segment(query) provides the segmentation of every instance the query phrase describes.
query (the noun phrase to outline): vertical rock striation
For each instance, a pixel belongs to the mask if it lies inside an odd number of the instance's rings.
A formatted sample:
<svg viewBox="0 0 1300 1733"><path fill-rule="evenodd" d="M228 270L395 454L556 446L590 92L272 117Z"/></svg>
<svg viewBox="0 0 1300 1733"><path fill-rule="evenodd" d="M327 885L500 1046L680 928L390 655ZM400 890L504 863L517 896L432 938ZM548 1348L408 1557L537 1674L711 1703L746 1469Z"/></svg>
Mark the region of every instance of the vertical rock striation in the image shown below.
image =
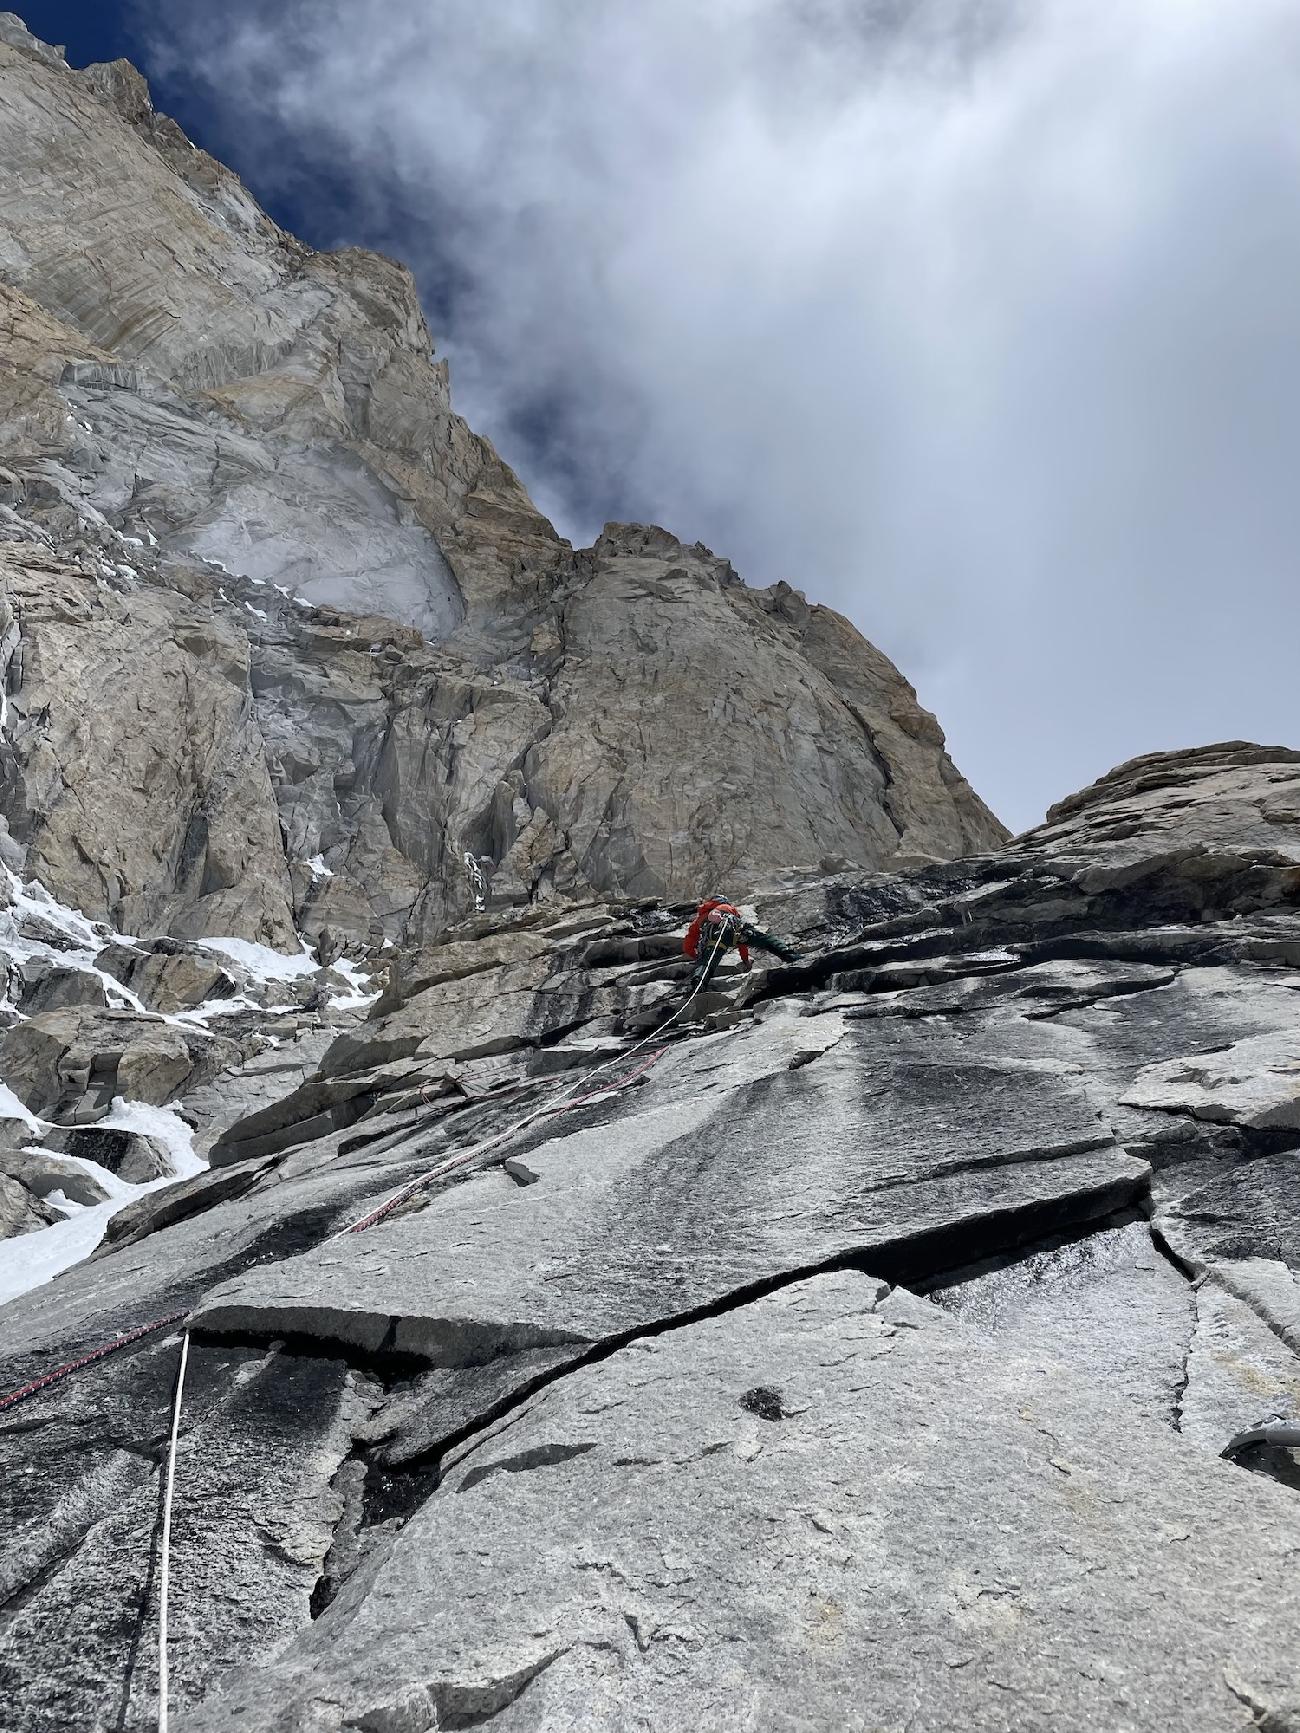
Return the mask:
<svg viewBox="0 0 1300 1733"><path fill-rule="evenodd" d="M52 892L134 928L282 941L294 922L311 938L328 927L353 941L430 936L466 907L463 853L487 857L501 898L524 903L563 894L690 895L720 877L741 890L772 870L840 858L868 867L918 855L945 858L997 845L1005 834L947 760L940 731L897 670L841 619L782 585L754 592L711 552L642 526L610 526L593 549L575 552L537 511L506 464L454 413L409 272L355 248L320 255L276 228L234 177L153 110L144 80L125 62L73 71L11 18L0 33L0 148L11 173L0 272L8 328L0 393L7 685L14 712L5 818ZM120 797L132 843L113 843L98 821ZM318 856L333 877L302 872ZM94 717L97 740L72 739Z"/></svg>

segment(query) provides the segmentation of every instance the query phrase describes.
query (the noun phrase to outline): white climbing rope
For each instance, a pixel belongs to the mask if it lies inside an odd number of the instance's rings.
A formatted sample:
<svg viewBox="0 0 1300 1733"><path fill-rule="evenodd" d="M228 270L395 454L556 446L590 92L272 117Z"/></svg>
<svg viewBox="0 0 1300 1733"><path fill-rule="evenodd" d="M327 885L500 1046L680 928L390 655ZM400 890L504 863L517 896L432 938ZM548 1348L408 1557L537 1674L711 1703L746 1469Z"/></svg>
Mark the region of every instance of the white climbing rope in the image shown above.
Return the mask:
<svg viewBox="0 0 1300 1733"><path fill-rule="evenodd" d="M710 968L723 948L727 930L720 929L707 963L686 999L671 1015L628 1049L623 1049L582 1074L574 1093L557 1103L549 1100L492 1136L467 1150L454 1153L414 1178L373 1209L327 1238L323 1243L330 1244L350 1234L364 1231L420 1190L513 1140L542 1119L552 1117L588 1098L590 1080L616 1063L628 1060L660 1036L683 1016L710 977Z"/></svg>
<svg viewBox="0 0 1300 1733"><path fill-rule="evenodd" d="M723 948L728 929L720 928L711 953L686 999L660 1024L628 1049L620 1051L583 1074L577 1089L558 1104L551 1100L478 1145L443 1160L406 1185L365 1216L321 1242L327 1244L368 1227L414 1193L478 1157L512 1140L533 1124L590 1099L591 1092L586 1087L590 1080L616 1062L631 1059L683 1016L711 976L711 967ZM170 1581L171 1526L179 1429L190 1339L188 1330L183 1335L173 1404L164 1499L160 1553L158 1651L158 1733L168 1733L169 1711L168 1621Z"/></svg>
<svg viewBox="0 0 1300 1733"><path fill-rule="evenodd" d="M181 1353L174 1398L164 1502L160 1557L159 1624L159 1666L158 1733L167 1733L169 1685L168 1658L168 1618L171 1524L178 1436L190 1336L187 1330L182 1336Z"/></svg>

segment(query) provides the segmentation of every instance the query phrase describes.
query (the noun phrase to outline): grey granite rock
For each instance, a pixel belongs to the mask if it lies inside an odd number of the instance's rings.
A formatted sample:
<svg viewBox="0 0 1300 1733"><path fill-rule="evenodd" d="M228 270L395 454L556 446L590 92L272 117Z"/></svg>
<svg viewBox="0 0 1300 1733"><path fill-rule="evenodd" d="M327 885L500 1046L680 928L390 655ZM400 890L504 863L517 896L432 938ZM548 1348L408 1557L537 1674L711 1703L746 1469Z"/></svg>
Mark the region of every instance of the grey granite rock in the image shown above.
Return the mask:
<svg viewBox="0 0 1300 1733"><path fill-rule="evenodd" d="M45 1202L40 1194L26 1185L22 1179L7 1172L0 1172L0 1241L33 1232L56 1223L62 1218L57 1208Z"/></svg>
<svg viewBox="0 0 1300 1733"><path fill-rule="evenodd" d="M177 1493L197 1517L226 1485L224 1521L176 1527L177 1569L192 1573L174 1709L193 1725L421 1727L491 1713L501 1726L618 1725L612 1681L655 1727L703 1702L718 1725L842 1727L846 1700L865 1726L1056 1725L1201 1725L1287 1724L1290 1604L1281 1579L1296 1468L1286 1451L1218 1461L1227 1434L1289 1408L1300 1350L1292 1133L1127 1103L1148 1070L1288 1035L1300 1004L1275 845L1245 847L1229 910L1191 920L1178 859L1126 886L1081 887L1088 852L1110 859L1101 795L1090 841L1059 862L1036 846L895 875L781 875L753 907L805 951L800 965L736 978L680 1036L630 1048L683 1002L682 909L612 903L488 913L441 944L398 950L370 1017L335 1040L321 1022L305 1049L267 1047L181 1094L219 1134L215 1171L132 1203L91 1261L0 1311L10 1384L152 1317L187 1311L200 1370L194 1414L282 1340L304 1390L329 1390L347 1362L363 1396L341 1429L333 1397L300 1401L291 1427L260 1377ZM126 1658L99 1549L121 1545L140 1629L152 1618L148 1537L85 1498L66 1513L59 1488L130 1435L101 1417L124 1404L165 1424L168 1352L158 1343L33 1399L23 1424L70 1426L62 1471L29 1488L20 1523L20 1606L65 1605L71 1568L27 1550L61 1533L89 1568L74 1650L48 1657L62 1716L93 1723L107 1680L130 1677L125 1727L148 1722L151 1661ZM237 1678L205 1550L262 1553L263 1492L301 1473L314 1527L291 1587L250 1583L250 1654L269 1670ZM785 1567L732 1535L773 1534L767 1502L829 1513L834 1536L853 1488L887 1514L889 1554L843 1542L834 1595L805 1551ZM574 1093L589 1098L424 1189L369 1231L324 1242L421 1174ZM864 1350L839 1334L886 1329L843 1399L869 1406L808 1437L807 1376L823 1355L852 1372ZM705 1543L680 1639L653 1583L679 1521ZM845 1642L828 1643L789 1614L784 1569L800 1593L835 1598ZM586 1510L615 1574L568 1567L569 1523ZM729 1483L675 1479L698 1471L772 1474L754 1507ZM898 1295L877 1307L880 1280L920 1282L965 1322ZM621 1372L677 1352L684 1370L637 1393ZM0 1432L0 1473L27 1460L29 1434ZM441 1573L478 1586L450 1619ZM49 1694L34 1702L21 1733L58 1725ZM821 1297L783 1337L789 1295ZM898 1412L884 1375L911 1364ZM1175 810L1184 836L1200 824L1195 803Z"/></svg>
<svg viewBox="0 0 1300 1733"><path fill-rule="evenodd" d="M43 1149L28 1148L0 1152L0 1172L18 1181L37 1197L46 1199L52 1192L59 1191L72 1203L91 1206L104 1202L108 1195L103 1186L79 1161L66 1159Z"/></svg>
<svg viewBox="0 0 1300 1733"><path fill-rule="evenodd" d="M12 370L0 383L0 453L11 462L4 630L18 726L4 818L54 893L139 934L234 935L287 947L293 929L428 940L470 906L463 855L484 857L499 907L588 892L690 895L721 874L745 888L764 874L834 856L863 867L997 846L1006 834L947 760L940 730L898 671L843 620L787 587L749 591L723 559L654 528L611 524L593 549L576 553L537 511L502 460L456 416L407 271L354 248L318 255L275 227L236 179L154 111L145 82L125 61L73 72L16 27L0 41L0 142L14 182L1 261Z"/></svg>
<svg viewBox="0 0 1300 1733"><path fill-rule="evenodd" d="M236 1052L231 1043L198 1027L177 1027L127 1011L99 1011L75 1008L41 1013L9 1029L0 1039L0 1071L11 1088L31 1111L69 1122L89 1122L106 1115L115 1096L148 1103L165 1103L187 1086L196 1086L216 1073Z"/></svg>
<svg viewBox="0 0 1300 1733"><path fill-rule="evenodd" d="M1300 1632L1300 1591L1291 1562L1300 1539L1300 1508L1281 1488L1256 1488L1045 1356L1007 1354L904 1294L881 1302L881 1284L852 1273L821 1277L623 1351L550 1387L451 1463L439 1488L288 1653L191 1717L195 1729L431 1728L486 1719L515 1731L569 1727L946 1729L1240 1729L1253 1715L1283 1727L1300 1708L1292 1659Z"/></svg>
<svg viewBox="0 0 1300 1733"><path fill-rule="evenodd" d="M1121 1101L1125 1105L1190 1114L1196 1118L1258 1130L1300 1130L1300 1021L1294 1030L1245 1038L1220 1051L1170 1061L1143 1069Z"/></svg>
<svg viewBox="0 0 1300 1733"><path fill-rule="evenodd" d="M1294 1076L1300 1020L1300 752L1231 742L1125 764L1012 844L958 774L910 685L849 624L783 585L751 591L719 556L654 527L612 524L587 551L562 542L497 455L456 416L407 272L367 253L316 254L275 228L233 176L183 137L126 62L77 71L0 15L0 139L11 184L0 242L0 970L2 1292L0 1398L68 1364L77 1371L0 1411L0 1698L18 1733L156 1724L157 1515L181 1317L192 1329L172 1535L172 1708L177 1727L416 1733L435 1727L778 1729L1287 1728L1297 1725L1297 1459L1280 1448L1219 1460L1226 1434L1297 1410L1300 1303ZM801 952L690 997L681 935L699 894L721 888ZM90 1206L56 1220L41 1187Z"/></svg>
<svg viewBox="0 0 1300 1733"><path fill-rule="evenodd" d="M128 1130L102 1128L93 1124L48 1134L46 1145L81 1160L88 1161L131 1184L140 1185L173 1175L174 1171L167 1146L158 1139Z"/></svg>

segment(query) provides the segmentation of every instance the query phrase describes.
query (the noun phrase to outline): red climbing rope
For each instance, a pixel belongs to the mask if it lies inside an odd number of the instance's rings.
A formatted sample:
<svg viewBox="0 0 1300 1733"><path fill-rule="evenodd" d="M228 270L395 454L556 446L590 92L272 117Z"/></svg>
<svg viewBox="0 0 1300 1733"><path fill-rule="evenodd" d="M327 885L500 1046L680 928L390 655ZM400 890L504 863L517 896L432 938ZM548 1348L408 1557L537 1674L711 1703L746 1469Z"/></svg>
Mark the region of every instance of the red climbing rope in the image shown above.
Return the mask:
<svg viewBox="0 0 1300 1733"><path fill-rule="evenodd" d="M0 1412L15 1405L77 1371L186 1316L186 1311L176 1311L137 1328L77 1359L67 1363L0 1399ZM514 1124L504 1132L482 1144L455 1155L432 1171L421 1175L364 1217L344 1229L340 1235L358 1233L376 1224L408 1197L431 1182L433 1178L450 1174L485 1152L489 1148L518 1134L522 1126ZM662 1048L651 1054L634 1070L599 1089L538 1110L530 1119L568 1112L586 1103L630 1085L646 1073L668 1049Z"/></svg>
<svg viewBox="0 0 1300 1733"><path fill-rule="evenodd" d="M665 1046L650 1053L637 1068L601 1088L567 1098L555 1104L538 1108L483 1142L450 1157L415 1178L367 1214L331 1236L323 1243L361 1232L376 1224L412 1195L504 1143L510 1142L530 1125L546 1117L561 1114L632 1084L649 1070L668 1050ZM81 1369L187 1316L187 1311L176 1311L139 1327L1 1398L0 1413ZM617 1054L593 1067L586 1075L587 1081L622 1057L630 1058L682 1016L704 986L701 977L683 1003L667 1019L624 1054ZM721 947L721 936L714 944L715 956Z"/></svg>
<svg viewBox="0 0 1300 1733"><path fill-rule="evenodd" d="M542 1110L545 1115L556 1115L615 1092L633 1083L648 1071L666 1052L668 1048L660 1048L649 1055L635 1070L597 1089Z"/></svg>
<svg viewBox="0 0 1300 1733"><path fill-rule="evenodd" d="M129 1331L115 1340L55 1369L41 1377L0 1398L0 1411L10 1408L77 1371L116 1352L147 1335L183 1319L187 1313L182 1309Z"/></svg>
<svg viewBox="0 0 1300 1733"><path fill-rule="evenodd" d="M652 1053L633 1071L599 1089L568 1098L554 1105L540 1107L486 1140L446 1159L416 1177L366 1215L332 1235L325 1243L364 1231L378 1222L419 1191L465 1166L490 1151L512 1141L530 1126L546 1117L568 1112L581 1105L630 1085L647 1072L668 1049L662 1048ZM610 1060L588 1072L588 1077L605 1068Z"/></svg>

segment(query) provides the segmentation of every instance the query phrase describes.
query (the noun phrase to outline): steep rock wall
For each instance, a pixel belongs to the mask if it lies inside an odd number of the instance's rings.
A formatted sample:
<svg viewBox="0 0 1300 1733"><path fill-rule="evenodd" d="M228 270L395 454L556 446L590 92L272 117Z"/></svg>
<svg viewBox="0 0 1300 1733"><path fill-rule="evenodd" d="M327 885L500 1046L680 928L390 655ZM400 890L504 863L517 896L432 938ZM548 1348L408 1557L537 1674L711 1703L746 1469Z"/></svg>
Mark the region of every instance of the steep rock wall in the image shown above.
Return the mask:
<svg viewBox="0 0 1300 1733"><path fill-rule="evenodd" d="M1005 833L947 760L940 731L898 671L843 620L786 588L752 592L714 554L643 526L611 526L593 549L577 553L559 538L494 451L454 414L409 272L357 249L318 255L275 227L236 179L153 110L144 81L125 62L74 72L11 19L0 33L0 148L14 171L0 265L8 332L0 369L0 531L9 542L11 648L42 621L31 584L60 560L87 585L85 603L65 612L59 712L100 721L104 742L122 740L140 714L162 739L193 742L192 694L169 690L165 670L194 663L183 637L162 644L167 615L189 622L204 608L239 663L239 728L226 739L224 767L184 757L171 777L174 813L212 812L215 776L254 818L250 835L194 876L199 839L177 842L173 817L149 840L151 888L117 863L94 814L103 811L94 756L23 734L8 815L53 893L160 932L218 931L280 942L287 879L303 932L333 927L355 944L406 933L423 940L466 907L463 854L483 855L505 900L592 893L687 895L724 876L738 890L779 867L951 856L997 845ZM128 678L98 678L108 587L149 622ZM11 658L10 692L25 719L48 701L25 673L49 665L33 651ZM215 895L234 871L262 886L243 898ZM265 823L268 782L274 791L282 846ZM320 855L336 880L304 877L304 862Z"/></svg>

